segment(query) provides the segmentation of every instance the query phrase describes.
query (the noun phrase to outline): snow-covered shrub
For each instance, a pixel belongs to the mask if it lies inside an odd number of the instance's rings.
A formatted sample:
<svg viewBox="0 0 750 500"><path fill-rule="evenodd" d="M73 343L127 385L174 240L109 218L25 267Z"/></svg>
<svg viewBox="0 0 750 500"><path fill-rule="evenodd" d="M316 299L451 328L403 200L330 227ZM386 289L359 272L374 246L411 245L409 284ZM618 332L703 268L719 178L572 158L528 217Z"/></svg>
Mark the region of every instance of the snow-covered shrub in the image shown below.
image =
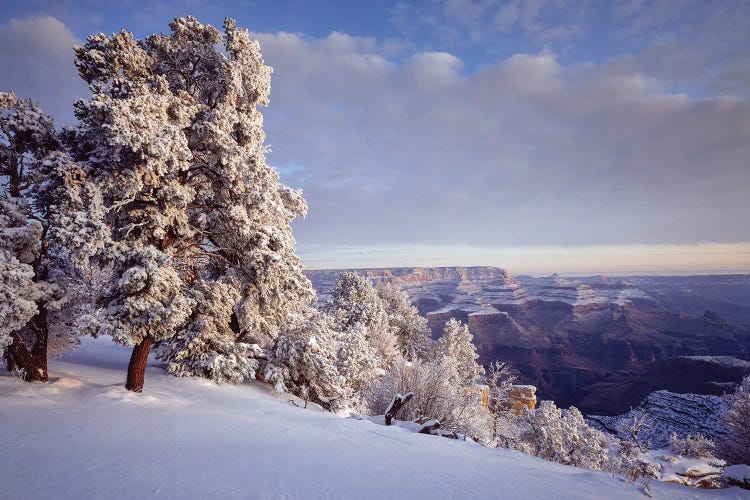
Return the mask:
<svg viewBox="0 0 750 500"><path fill-rule="evenodd" d="M684 438L680 438L674 432L670 435L669 442L669 449L674 453L685 457L689 457L701 459L710 459L714 458L715 445L713 441L699 433L694 435L689 434Z"/></svg>
<svg viewBox="0 0 750 500"><path fill-rule="evenodd" d="M589 427L585 422L583 416L577 408L560 409L551 401L542 401L535 410L524 409L523 413L515 420L517 434L513 446L517 450L548 460L564 464L600 470L606 470L610 467L609 445L607 437L601 432Z"/></svg>
<svg viewBox="0 0 750 500"><path fill-rule="evenodd" d="M362 326L367 341L374 350L378 358L378 364L382 367L388 366L398 356L396 330L392 327L386 305L368 279L353 272L342 272L334 285L330 297L322 309L332 317L336 328L340 331L346 331L357 325Z"/></svg>
<svg viewBox="0 0 750 500"><path fill-rule="evenodd" d="M196 305L187 326L159 347L157 358L167 362L167 371L178 376L199 376L211 379L219 383L240 383L246 380L256 378L262 356L262 350L258 345L237 341L238 332L232 327L235 322L233 318L233 306L239 298L236 288L224 282L200 280L192 285L190 296Z"/></svg>
<svg viewBox="0 0 750 500"><path fill-rule="evenodd" d="M734 464L736 465L731 465L725 468L723 472L723 477L727 484L745 489L750 490L750 466L743 464Z"/></svg>
<svg viewBox="0 0 750 500"><path fill-rule="evenodd" d="M389 324L395 335L398 349L402 356L408 360L414 360L418 358L425 358L432 344L430 337L430 331L427 325L427 319L419 315L417 308L411 305L408 295L394 286L388 284L377 287L377 294L382 303L387 314Z"/></svg>
<svg viewBox="0 0 750 500"><path fill-rule="evenodd" d="M404 408L398 416L403 420L416 421L439 420L443 429L467 435L486 443L491 442L491 416L482 403L481 388L475 385L469 386L457 382L460 378L455 360L449 356L428 361L396 362L383 377L373 381L362 394L372 415L384 414L394 395L401 394L414 393L414 397Z"/></svg>
<svg viewBox="0 0 750 500"><path fill-rule="evenodd" d="M454 360L458 377L461 383L468 386L476 384L480 376L484 375L484 367L476 361L479 356L473 343L473 337L469 331L468 325L462 323L452 317L445 325L443 334L434 346L434 350L433 357L436 359L446 357L450 357Z"/></svg>
<svg viewBox="0 0 750 500"><path fill-rule="evenodd" d="M350 403L345 378L338 372L337 363L338 333L332 328L328 317L315 311L308 311L304 316L297 318L288 327L284 328L267 355L267 360L262 369L264 380L273 385L278 392L291 392L303 398L320 404L326 408L334 410L342 409Z"/></svg>
<svg viewBox="0 0 750 500"><path fill-rule="evenodd" d="M628 463L626 467L621 470L629 480L632 481L643 478L648 479L659 479L661 471L657 465L643 458L639 457Z"/></svg>
<svg viewBox="0 0 750 500"><path fill-rule="evenodd" d="M513 434L511 430L513 417L512 402L509 393L516 379L507 364L496 361L490 365L486 380L489 394L488 409L492 419L492 433L490 445L506 447L509 446L509 436Z"/></svg>
<svg viewBox="0 0 750 500"><path fill-rule="evenodd" d="M724 417L724 422L728 432L725 438L717 444L717 455L731 464L750 464L750 375L747 375L742 381L733 394L728 396L730 406Z"/></svg>

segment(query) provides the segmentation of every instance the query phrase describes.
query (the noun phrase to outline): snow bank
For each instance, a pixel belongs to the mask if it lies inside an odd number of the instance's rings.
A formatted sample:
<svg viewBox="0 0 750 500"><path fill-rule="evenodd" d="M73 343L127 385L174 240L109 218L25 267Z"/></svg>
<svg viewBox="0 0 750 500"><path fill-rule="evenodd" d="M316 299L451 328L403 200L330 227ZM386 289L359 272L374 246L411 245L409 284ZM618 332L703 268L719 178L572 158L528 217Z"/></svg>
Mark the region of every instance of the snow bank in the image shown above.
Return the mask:
<svg viewBox="0 0 750 500"><path fill-rule="evenodd" d="M750 489L750 466L743 464L736 464L725 468L723 473L724 477L730 484L734 484Z"/></svg>
<svg viewBox="0 0 750 500"><path fill-rule="evenodd" d="M365 420L346 419L329 413L299 408L288 402L293 396L276 394L266 385L219 386L204 380L171 377L155 364L148 365L144 394L127 393L122 387L129 351L105 339L85 341L83 350L51 363L51 384L26 384L0 371L0 442L1 498L100 498L381 498L557 498L644 498L639 485L612 478L609 474L562 466L511 451L482 448L473 443L417 434L413 430L397 426L384 427ZM746 492L739 489L704 491L671 484L651 482L650 489L655 498L746 498Z"/></svg>

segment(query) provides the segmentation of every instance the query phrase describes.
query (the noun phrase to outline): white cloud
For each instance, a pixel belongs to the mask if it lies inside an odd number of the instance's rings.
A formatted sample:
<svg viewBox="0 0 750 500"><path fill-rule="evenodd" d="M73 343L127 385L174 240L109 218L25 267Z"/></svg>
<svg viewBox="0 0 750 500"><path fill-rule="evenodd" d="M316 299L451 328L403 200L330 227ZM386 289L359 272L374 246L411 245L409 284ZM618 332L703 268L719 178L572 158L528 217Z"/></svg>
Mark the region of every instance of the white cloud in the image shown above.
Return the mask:
<svg viewBox="0 0 750 500"><path fill-rule="evenodd" d="M446 52L420 52L400 63L390 58L393 43L335 32L321 40L280 32L258 35L267 61L275 67L270 108L265 111L272 163L282 167L287 183L304 189L310 205L310 216L298 224L297 238L304 244L441 244L500 245L737 242L747 240L750 229L746 200L750 199L750 104L746 97L696 98L668 91L675 82L699 70L702 63L670 59L668 46L662 45L631 56L611 59L600 64L565 65L551 52L516 54L475 71L467 70L460 59ZM68 116L72 99L85 93L72 65L74 36L55 18L44 17L12 22L0 27L0 68L0 86L40 99L45 108L59 116ZM735 89L749 86L738 57L737 70L724 78Z"/></svg>
<svg viewBox="0 0 750 500"><path fill-rule="evenodd" d="M60 121L70 122L72 118L72 104L74 99L86 95L86 86L78 77L74 64L73 45L80 43L67 27L54 17L44 16L20 20L12 20L0 28L0 90L12 90L21 97L31 97L40 102L44 110Z"/></svg>
<svg viewBox="0 0 750 500"><path fill-rule="evenodd" d="M750 103L745 99L695 99L667 92L665 82L614 61L600 65L564 66L550 53L516 55L471 74L459 75L460 60L446 53L419 54L400 66L349 43L338 56L322 41L298 39L291 45L284 35L265 35L260 36L266 60L275 67L271 106L266 113L269 137L274 147L271 162L302 166L286 178L289 183L304 188L310 204L310 216L298 225L298 238L305 243L373 244L378 243L463 243L479 245L587 244L729 242L746 240L750 230L745 204L750 194Z"/></svg>

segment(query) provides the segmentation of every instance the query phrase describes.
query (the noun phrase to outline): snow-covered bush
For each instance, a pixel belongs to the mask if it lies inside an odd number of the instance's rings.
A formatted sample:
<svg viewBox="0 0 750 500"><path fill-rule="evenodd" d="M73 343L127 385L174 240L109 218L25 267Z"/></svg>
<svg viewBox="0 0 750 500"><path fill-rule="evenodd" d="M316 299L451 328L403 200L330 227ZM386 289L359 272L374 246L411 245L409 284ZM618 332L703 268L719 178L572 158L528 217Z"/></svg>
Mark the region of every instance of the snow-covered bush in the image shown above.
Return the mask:
<svg viewBox="0 0 750 500"><path fill-rule="evenodd" d="M339 333L332 328L328 317L312 309L297 318L293 318L289 326L284 328L267 355L267 360L263 368L263 378L280 392L291 392L306 400L310 400L320 404L326 408L336 410L344 408L349 402L349 394L346 389L346 381L337 368L337 350Z"/></svg>
<svg viewBox="0 0 750 500"><path fill-rule="evenodd" d="M427 355L432 344L430 337L430 331L427 325L427 319L419 315L417 308L411 305L408 295L403 291L389 284L377 287L377 294L380 299L387 314L389 324L395 335L398 349L402 356L408 360L414 360L418 358L423 358Z"/></svg>
<svg viewBox="0 0 750 500"><path fill-rule="evenodd" d="M452 317L445 325L443 334L434 346L434 350L433 357L436 359L446 357L450 357L454 360L458 377L461 383L468 386L476 384L478 380L485 372L484 367L476 361L479 356L473 343L473 337L469 331L468 325L464 324Z"/></svg>
<svg viewBox="0 0 750 500"><path fill-rule="evenodd" d="M700 433L694 435L689 433L685 438L680 438L674 432L670 435L669 442L669 449L674 453L682 456L703 459L714 459L715 445L713 441Z"/></svg>
<svg viewBox="0 0 750 500"><path fill-rule="evenodd" d="M429 361L398 362L393 365L384 376L373 381L362 394L372 415L384 414L394 395L411 393L415 396L402 410L399 417L404 420L424 422L428 420L439 420L442 429L467 435L487 444L491 441L491 416L482 403L481 388L475 385L469 386L457 382L460 378L455 361L450 356Z"/></svg>
<svg viewBox="0 0 750 500"><path fill-rule="evenodd" d="M750 466L743 464L735 464L725 468L723 472L723 477L727 484L745 489L750 490Z"/></svg>
<svg viewBox="0 0 750 500"><path fill-rule="evenodd" d="M725 438L717 444L717 455L731 464L750 464L750 375L747 375L742 381L733 394L728 396L730 406L724 417L724 422L728 432Z"/></svg>
<svg viewBox="0 0 750 500"><path fill-rule="evenodd" d="M379 366L387 368L397 356L398 350L396 333L390 322L389 315L384 302L368 279L353 272L341 272L331 292L331 296L323 307L323 311L332 317L336 328L340 331L345 332L356 325L360 325L364 332L367 342L375 351Z"/></svg>
<svg viewBox="0 0 750 500"><path fill-rule="evenodd" d="M606 471L610 466L609 443L607 438L603 433L588 426L585 422L583 416L577 408L560 409L551 401L542 401L535 410L524 409L523 413L515 420L516 434L513 447L518 450L548 460L564 464Z"/></svg>

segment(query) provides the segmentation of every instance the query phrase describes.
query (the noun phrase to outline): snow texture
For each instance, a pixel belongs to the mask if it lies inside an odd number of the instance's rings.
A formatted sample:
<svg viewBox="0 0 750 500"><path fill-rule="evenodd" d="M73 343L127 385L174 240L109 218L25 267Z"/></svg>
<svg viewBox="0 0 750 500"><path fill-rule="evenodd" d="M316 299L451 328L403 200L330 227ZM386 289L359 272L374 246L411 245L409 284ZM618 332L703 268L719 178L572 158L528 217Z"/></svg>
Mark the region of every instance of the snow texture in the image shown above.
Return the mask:
<svg viewBox="0 0 750 500"><path fill-rule="evenodd" d="M173 377L152 362L147 369L147 393L135 394L122 388L122 378L130 351L106 339L85 339L82 350L52 362L50 384L26 384L5 373L0 376L0 416L5 430L0 435L3 498L57 498L62 499L111 498L380 498L495 498L618 499L643 498L641 485L614 478L610 474L557 465L513 451L489 449L467 442L422 435L397 426L384 427L365 420L345 419L331 413L299 408L287 402L293 396L275 394L268 386L255 382L237 386L215 384L203 379ZM746 491L735 489L707 491L653 482L649 486L655 499L747 498Z"/></svg>

